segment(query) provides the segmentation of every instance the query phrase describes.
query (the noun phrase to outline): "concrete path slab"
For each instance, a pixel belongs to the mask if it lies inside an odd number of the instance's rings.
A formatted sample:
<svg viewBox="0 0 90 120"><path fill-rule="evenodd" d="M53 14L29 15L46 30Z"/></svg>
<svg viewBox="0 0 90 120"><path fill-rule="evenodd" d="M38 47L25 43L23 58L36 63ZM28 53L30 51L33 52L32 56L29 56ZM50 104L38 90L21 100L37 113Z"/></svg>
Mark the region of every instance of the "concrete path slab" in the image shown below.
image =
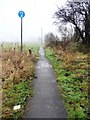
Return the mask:
<svg viewBox="0 0 90 120"><path fill-rule="evenodd" d="M36 66L36 71L37 79L34 80L34 92L35 94L29 102L27 103L25 113L24 118L66 118L66 110L64 106L64 104L61 98L60 99L60 94L57 89L57 85L54 74L52 68L52 67L49 62L45 57L43 48L40 48L39 52L40 56L40 58L37 63Z"/></svg>

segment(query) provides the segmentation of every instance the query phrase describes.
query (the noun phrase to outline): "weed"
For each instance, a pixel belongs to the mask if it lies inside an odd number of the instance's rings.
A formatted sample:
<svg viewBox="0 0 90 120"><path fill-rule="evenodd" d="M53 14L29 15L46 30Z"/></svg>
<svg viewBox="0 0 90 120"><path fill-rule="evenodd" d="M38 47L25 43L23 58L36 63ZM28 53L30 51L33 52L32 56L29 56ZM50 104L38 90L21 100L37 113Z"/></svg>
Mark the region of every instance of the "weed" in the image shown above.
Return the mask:
<svg viewBox="0 0 90 120"><path fill-rule="evenodd" d="M88 79L88 68L87 70L88 64L87 59L88 55L87 54L79 53L80 52L71 53L70 51L66 51L58 50L57 48L51 49L52 48L47 48L46 51L46 56L50 61L54 69L57 76L57 82L59 90L62 92L62 97L64 98L66 109L67 107L68 116L67 116L68 118L79 119L79 118L83 119L87 118L88 102L88 90L87 92L88 87L87 83Z"/></svg>
<svg viewBox="0 0 90 120"><path fill-rule="evenodd" d="M2 118L21 118L24 112L24 108L28 97L29 97L33 96L33 92L31 83L33 78L35 74L35 63L37 59L37 54L32 53L32 55L29 55L27 51L23 51L22 53L18 50L13 49L9 48L11 49L7 49L7 48L2 50ZM13 108L18 105L20 105L20 109L16 110L13 109Z"/></svg>

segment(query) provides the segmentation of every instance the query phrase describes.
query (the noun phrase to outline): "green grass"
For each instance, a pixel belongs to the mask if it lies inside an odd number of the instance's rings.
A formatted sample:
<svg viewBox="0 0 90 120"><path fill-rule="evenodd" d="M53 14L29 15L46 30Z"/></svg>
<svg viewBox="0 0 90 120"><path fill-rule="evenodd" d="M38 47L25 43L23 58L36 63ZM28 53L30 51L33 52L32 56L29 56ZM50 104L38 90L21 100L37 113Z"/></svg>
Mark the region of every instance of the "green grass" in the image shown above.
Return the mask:
<svg viewBox="0 0 90 120"><path fill-rule="evenodd" d="M22 107L18 110L13 110L12 108L11 113L13 114L9 115L9 118L18 118L22 117L22 116L24 112L24 108L26 104L27 99L29 96L29 98L33 96L33 91L31 85L31 81L29 80L25 81L24 81L17 84L5 90L4 91L6 95L6 100L4 102L5 108L3 109L10 108L13 106L21 105L20 106ZM5 113L3 117L4 119L5 117Z"/></svg>
<svg viewBox="0 0 90 120"><path fill-rule="evenodd" d="M38 52L40 45L39 43L23 43L23 49L24 51L28 51L30 49L35 53L38 55ZM14 48L16 48L16 50L20 50L21 48L19 43L6 42L4 43L3 43L0 45L0 49L4 50L8 50ZM3 47L1 47L2 44Z"/></svg>
<svg viewBox="0 0 90 120"><path fill-rule="evenodd" d="M75 119L78 118L76 119L82 118L80 119L85 119L87 118L88 104L88 93L86 92L87 84L87 80L86 80L82 78L77 77L76 74L77 70L71 71L66 69L64 65L63 67L64 61L61 61L57 59L52 51L52 50L47 48L46 51L46 56L50 61L57 76L57 80L58 88L61 92L62 94L62 96L65 102L65 107L66 105L68 116L66 117ZM83 74L88 71L84 71L83 69L80 69L80 72L83 76Z"/></svg>
<svg viewBox="0 0 90 120"><path fill-rule="evenodd" d="M39 43L28 43L30 44L26 43L25 43L23 48L26 52L27 51L30 49L35 53L38 54L38 52L40 45Z"/></svg>
<svg viewBox="0 0 90 120"><path fill-rule="evenodd" d="M3 42L2 44L1 42L0 48L1 48L5 50L11 49L15 44L11 42ZM17 42L16 45L18 45ZM1 47L2 46L4 47Z"/></svg>

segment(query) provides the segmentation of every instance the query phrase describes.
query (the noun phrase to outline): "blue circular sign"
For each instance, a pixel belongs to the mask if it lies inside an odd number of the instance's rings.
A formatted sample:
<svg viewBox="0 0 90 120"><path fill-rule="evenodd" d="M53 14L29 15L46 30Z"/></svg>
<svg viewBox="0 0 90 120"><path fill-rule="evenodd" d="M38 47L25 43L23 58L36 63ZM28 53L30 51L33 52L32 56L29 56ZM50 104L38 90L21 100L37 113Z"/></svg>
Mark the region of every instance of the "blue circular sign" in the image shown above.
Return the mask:
<svg viewBox="0 0 90 120"><path fill-rule="evenodd" d="M24 11L19 11L18 16L21 18L23 18L25 15Z"/></svg>

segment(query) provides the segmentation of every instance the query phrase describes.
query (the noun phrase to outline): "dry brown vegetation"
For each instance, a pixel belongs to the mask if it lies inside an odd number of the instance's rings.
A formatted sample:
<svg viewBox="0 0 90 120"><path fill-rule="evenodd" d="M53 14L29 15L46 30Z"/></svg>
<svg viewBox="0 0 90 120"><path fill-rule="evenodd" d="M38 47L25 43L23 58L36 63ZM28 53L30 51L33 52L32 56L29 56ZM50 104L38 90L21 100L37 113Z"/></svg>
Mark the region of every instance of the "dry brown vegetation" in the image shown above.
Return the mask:
<svg viewBox="0 0 90 120"><path fill-rule="evenodd" d="M47 56L50 60L52 64L57 76L57 80L58 86L60 90L61 92L62 90L62 95L65 101L66 106L69 119L70 118L81 118L85 119L89 117L88 115L89 111L88 107L89 105L88 100L88 96L90 93L90 89L89 84L90 86L89 79L90 76L89 71L90 66L89 63L89 57L90 55L89 50L87 53L81 52L77 50L76 51L71 49L70 50L70 46L62 46L62 44L55 46L55 44L54 44L46 49L46 54ZM86 49L85 50L86 52Z"/></svg>
<svg viewBox="0 0 90 120"><path fill-rule="evenodd" d="M30 81L34 77L35 73L34 67L36 59L36 55L34 53L32 54L28 54L30 53L25 51L21 53L21 52L15 50L11 50L12 49L8 50L2 50L2 76L1 75L0 77L2 77L2 116L4 118L8 118L12 116L13 116L13 107L19 102L16 102L15 104L15 99L19 99L20 95L21 95L22 98L25 91L26 92L24 89L24 86L26 86L26 89L25 87L26 91L28 88L26 85L26 84L27 83L23 84L23 82ZM21 89L23 89L22 94L17 93L20 92ZM16 90L15 92L15 87L17 88L18 86L18 91ZM27 91L27 95L27 97L29 93ZM21 100L16 100L16 101L20 101ZM21 86L22 88L19 87Z"/></svg>
<svg viewBox="0 0 90 120"><path fill-rule="evenodd" d="M34 64L33 63L35 59L35 56L33 55L30 56L27 52L22 52L24 53L18 52L12 50L10 51L3 51L2 56L2 77L4 85L5 85L6 85L7 82L8 84L8 79L12 80L13 84L16 84L24 79L28 79L33 75L33 71L34 67L33 68ZM5 86L2 86L4 87L5 87ZM6 86L7 87L9 86Z"/></svg>

